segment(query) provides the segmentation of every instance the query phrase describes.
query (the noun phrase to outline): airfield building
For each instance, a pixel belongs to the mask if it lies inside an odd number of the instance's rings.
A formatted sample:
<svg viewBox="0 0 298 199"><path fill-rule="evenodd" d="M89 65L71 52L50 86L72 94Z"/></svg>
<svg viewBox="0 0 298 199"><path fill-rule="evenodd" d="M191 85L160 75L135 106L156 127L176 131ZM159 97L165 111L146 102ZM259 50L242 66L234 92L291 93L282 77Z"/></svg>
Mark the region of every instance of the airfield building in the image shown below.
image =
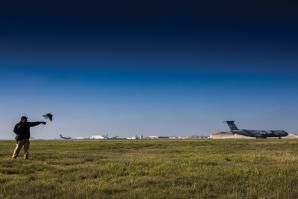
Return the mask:
<svg viewBox="0 0 298 199"><path fill-rule="evenodd" d="M106 137L101 135L94 135L90 136L90 139L102 140L107 138Z"/></svg>

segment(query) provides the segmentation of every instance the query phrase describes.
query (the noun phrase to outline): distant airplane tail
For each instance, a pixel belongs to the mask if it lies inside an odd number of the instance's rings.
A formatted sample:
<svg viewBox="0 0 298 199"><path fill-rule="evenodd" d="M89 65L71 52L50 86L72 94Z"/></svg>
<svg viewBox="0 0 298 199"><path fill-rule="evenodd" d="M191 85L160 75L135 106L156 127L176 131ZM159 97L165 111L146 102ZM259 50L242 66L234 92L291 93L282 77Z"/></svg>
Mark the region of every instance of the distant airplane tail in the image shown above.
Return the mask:
<svg viewBox="0 0 298 199"><path fill-rule="evenodd" d="M237 126L235 125L235 121L225 121L228 125L231 131L239 130Z"/></svg>

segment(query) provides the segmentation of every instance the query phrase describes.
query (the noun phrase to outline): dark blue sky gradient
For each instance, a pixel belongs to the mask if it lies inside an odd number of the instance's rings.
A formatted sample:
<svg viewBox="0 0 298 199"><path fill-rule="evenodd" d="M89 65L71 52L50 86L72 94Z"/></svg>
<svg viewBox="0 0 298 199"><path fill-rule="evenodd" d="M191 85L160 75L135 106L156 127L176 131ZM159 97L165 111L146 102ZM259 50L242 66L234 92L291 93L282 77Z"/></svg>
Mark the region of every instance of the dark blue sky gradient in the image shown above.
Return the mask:
<svg viewBox="0 0 298 199"><path fill-rule="evenodd" d="M48 111L54 112L58 118L46 128L39 128L33 133L33 137L48 138L57 137L58 133L74 136L83 136L106 133L123 136L139 134L150 135L175 135L206 134L227 128L220 122L229 119L239 120L242 127L269 128L283 128L294 132L298 131L296 124L298 91L298 16L297 12L298 4L294 1L264 1L260 2L248 1L111 1L104 2L92 1L49 1L3 3L0 9L0 94L1 111L0 138L12 138L11 129L21 114L25 114L34 120L39 119L41 114Z"/></svg>

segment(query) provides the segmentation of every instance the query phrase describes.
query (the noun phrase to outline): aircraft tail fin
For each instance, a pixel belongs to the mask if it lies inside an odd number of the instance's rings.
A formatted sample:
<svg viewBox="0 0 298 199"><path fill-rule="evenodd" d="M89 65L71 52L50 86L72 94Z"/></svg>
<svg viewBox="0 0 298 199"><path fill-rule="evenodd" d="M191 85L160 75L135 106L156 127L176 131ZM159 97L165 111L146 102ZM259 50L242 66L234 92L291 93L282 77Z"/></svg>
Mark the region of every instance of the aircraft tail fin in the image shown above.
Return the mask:
<svg viewBox="0 0 298 199"><path fill-rule="evenodd" d="M237 126L235 125L235 121L225 121L228 125L231 131L238 130L239 130Z"/></svg>

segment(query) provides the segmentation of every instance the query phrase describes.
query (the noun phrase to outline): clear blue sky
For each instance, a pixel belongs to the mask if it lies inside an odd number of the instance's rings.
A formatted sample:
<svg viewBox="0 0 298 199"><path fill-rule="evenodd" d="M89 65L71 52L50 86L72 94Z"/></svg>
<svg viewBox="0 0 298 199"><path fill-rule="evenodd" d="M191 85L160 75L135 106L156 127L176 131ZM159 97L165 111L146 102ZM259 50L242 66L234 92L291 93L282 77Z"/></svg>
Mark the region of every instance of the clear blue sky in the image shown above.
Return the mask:
<svg viewBox="0 0 298 199"><path fill-rule="evenodd" d="M232 119L237 120L240 127L262 129L283 129L293 132L298 132L297 120L298 116L298 57L297 39L298 29L295 20L297 16L295 5L270 3L269 7L258 2L230 4L214 3L167 2L145 2L107 3L70 1L62 5L49 2L22 5L8 4L0 7L0 108L0 139L13 138L12 128L22 115L26 115L32 120L41 120L42 113L51 112L55 114L54 122L45 127L41 126L33 129L32 136L36 138L56 138L61 133L67 136L88 136L94 134L105 134L122 136L145 135L206 135L212 132L228 129L221 121Z"/></svg>

